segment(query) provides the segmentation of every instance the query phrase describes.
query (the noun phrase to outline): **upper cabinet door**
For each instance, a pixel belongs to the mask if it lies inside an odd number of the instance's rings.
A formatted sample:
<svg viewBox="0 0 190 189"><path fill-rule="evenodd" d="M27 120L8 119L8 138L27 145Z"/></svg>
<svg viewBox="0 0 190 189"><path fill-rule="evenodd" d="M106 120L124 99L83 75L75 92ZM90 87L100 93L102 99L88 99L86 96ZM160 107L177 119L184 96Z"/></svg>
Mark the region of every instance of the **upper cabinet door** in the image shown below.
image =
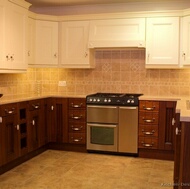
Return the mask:
<svg viewBox="0 0 190 189"><path fill-rule="evenodd" d="M146 37L146 68L178 68L179 66L179 18L177 17L160 17L156 18L147 18Z"/></svg>
<svg viewBox="0 0 190 189"><path fill-rule="evenodd" d="M1 49L0 56L0 72L19 72L26 71L27 67L27 53L26 49L27 41L26 43L27 33L27 18L28 10L22 6L20 6L14 3L12 3L8 1L2 1L0 4L0 32L2 40L1 42L0 49Z"/></svg>
<svg viewBox="0 0 190 189"><path fill-rule="evenodd" d="M35 60L34 62L30 62L30 65L40 66L53 67L58 66L58 22L48 21L42 21L36 20L35 27Z"/></svg>
<svg viewBox="0 0 190 189"><path fill-rule="evenodd" d="M181 50L180 55L182 66L187 67L185 66L190 66L190 16L186 16L188 17L183 17L182 20L182 26L181 31L182 29L181 36Z"/></svg>
<svg viewBox="0 0 190 189"><path fill-rule="evenodd" d="M60 62L61 67L70 68L93 68L94 66L94 62L92 58L92 56L93 50L89 51L87 43L88 43L89 29L89 22L87 21L72 21L68 22L62 22L60 26L60 51L61 55Z"/></svg>
<svg viewBox="0 0 190 189"><path fill-rule="evenodd" d="M145 18L130 18L126 19L121 19L95 20L90 22L90 23L89 45L88 43L89 48L108 47L145 47Z"/></svg>

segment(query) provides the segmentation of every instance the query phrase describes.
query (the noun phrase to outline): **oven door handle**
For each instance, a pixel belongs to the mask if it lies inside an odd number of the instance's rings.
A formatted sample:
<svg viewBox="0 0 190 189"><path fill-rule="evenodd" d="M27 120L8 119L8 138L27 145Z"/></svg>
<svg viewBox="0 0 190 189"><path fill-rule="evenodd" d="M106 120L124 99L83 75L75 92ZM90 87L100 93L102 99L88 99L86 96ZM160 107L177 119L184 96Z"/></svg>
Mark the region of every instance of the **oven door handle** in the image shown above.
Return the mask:
<svg viewBox="0 0 190 189"><path fill-rule="evenodd" d="M124 109L135 110L138 108L136 107L119 107L120 109Z"/></svg>
<svg viewBox="0 0 190 189"><path fill-rule="evenodd" d="M117 127L117 125L109 124L89 124L88 122L87 126L94 127L102 127L115 128Z"/></svg>
<svg viewBox="0 0 190 189"><path fill-rule="evenodd" d="M112 109L117 109L117 106L104 106L100 105L102 106L98 105L100 106L93 105L89 105L86 107L91 108L98 108L103 109L101 108Z"/></svg>

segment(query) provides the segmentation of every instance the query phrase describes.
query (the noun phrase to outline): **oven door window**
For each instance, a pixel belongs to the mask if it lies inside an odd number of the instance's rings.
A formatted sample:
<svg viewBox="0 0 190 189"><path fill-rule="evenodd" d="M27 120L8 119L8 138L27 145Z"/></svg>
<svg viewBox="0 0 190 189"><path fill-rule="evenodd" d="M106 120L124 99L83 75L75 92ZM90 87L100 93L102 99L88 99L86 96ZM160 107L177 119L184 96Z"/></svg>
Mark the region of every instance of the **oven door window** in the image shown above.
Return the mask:
<svg viewBox="0 0 190 189"><path fill-rule="evenodd" d="M92 127L91 128L91 143L93 144L108 145L114 145L114 129L116 128L112 127L106 127L108 126L104 127L105 126L99 127L94 126Z"/></svg>

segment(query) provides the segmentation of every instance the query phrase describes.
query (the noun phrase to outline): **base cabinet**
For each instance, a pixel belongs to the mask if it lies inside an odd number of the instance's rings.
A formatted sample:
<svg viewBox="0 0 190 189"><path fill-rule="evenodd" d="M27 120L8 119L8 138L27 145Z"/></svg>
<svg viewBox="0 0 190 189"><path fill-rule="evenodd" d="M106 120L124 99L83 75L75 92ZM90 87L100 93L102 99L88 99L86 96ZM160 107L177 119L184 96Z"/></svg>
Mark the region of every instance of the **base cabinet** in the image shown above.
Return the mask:
<svg viewBox="0 0 190 189"><path fill-rule="evenodd" d="M68 132L67 113L67 106L68 102L67 98L49 98L47 101L47 107L48 123L48 142L64 143L68 143Z"/></svg>
<svg viewBox="0 0 190 189"><path fill-rule="evenodd" d="M1 144L1 163L2 165L7 163L19 157L19 142L18 138L19 134L19 126L17 121L18 111L17 104L15 103L16 104L11 104L0 106L0 114L1 118L0 129L0 134L1 140L0 138Z"/></svg>
<svg viewBox="0 0 190 189"><path fill-rule="evenodd" d="M175 115L176 101L155 101L141 100L139 106L140 106L139 111L139 140L138 144L139 150L139 156L146 157L162 159L172 159L173 161L174 155L174 137L175 131L174 133Z"/></svg>
<svg viewBox="0 0 190 189"><path fill-rule="evenodd" d="M29 113L28 111L29 117L29 122L28 131L29 129L28 135L28 139L29 151L32 151L44 145L45 143L45 133L44 116L44 101L42 100L32 100L31 102L30 100L28 105Z"/></svg>
<svg viewBox="0 0 190 189"><path fill-rule="evenodd" d="M86 103L85 98L69 98L69 143L74 144L86 144Z"/></svg>

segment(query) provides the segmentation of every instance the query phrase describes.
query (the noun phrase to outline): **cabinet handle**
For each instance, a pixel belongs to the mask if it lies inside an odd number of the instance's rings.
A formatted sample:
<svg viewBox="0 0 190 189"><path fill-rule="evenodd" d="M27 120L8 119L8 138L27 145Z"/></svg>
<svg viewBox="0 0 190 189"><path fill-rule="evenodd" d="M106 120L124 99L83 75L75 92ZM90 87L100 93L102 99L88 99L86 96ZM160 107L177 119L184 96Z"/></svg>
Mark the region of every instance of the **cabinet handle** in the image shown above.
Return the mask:
<svg viewBox="0 0 190 189"><path fill-rule="evenodd" d="M150 144L142 142L141 142L144 147L153 147L154 143Z"/></svg>
<svg viewBox="0 0 190 189"><path fill-rule="evenodd" d="M39 104L35 105L36 104L32 104L32 107L35 109L39 109Z"/></svg>
<svg viewBox="0 0 190 189"><path fill-rule="evenodd" d="M151 111L155 109L157 107L153 106L152 108L145 107L143 104L143 109L149 111Z"/></svg>
<svg viewBox="0 0 190 189"><path fill-rule="evenodd" d="M14 54L10 56L11 61L15 60L14 59Z"/></svg>
<svg viewBox="0 0 190 189"><path fill-rule="evenodd" d="M177 129L179 128L177 126L175 131L176 133L176 135L180 135L181 131L182 130Z"/></svg>
<svg viewBox="0 0 190 189"><path fill-rule="evenodd" d="M5 109L5 113L9 114L13 114L15 109L16 108L12 108L12 110L9 110Z"/></svg>
<svg viewBox="0 0 190 189"><path fill-rule="evenodd" d="M30 58L30 51L28 51L28 55Z"/></svg>
<svg viewBox="0 0 190 189"><path fill-rule="evenodd" d="M185 61L186 59L186 55L184 51L183 54L184 55L182 55L184 59Z"/></svg>
<svg viewBox="0 0 190 189"><path fill-rule="evenodd" d="M82 118L82 115L78 116L73 116L72 114L71 118L77 120Z"/></svg>
<svg viewBox="0 0 190 189"><path fill-rule="evenodd" d="M85 57L89 56L88 55L87 51L86 53L85 51Z"/></svg>
<svg viewBox="0 0 190 189"><path fill-rule="evenodd" d="M15 127L18 132L20 130L20 126L18 125L15 126Z"/></svg>
<svg viewBox="0 0 190 189"><path fill-rule="evenodd" d="M71 126L72 130L77 131L78 131L82 130L83 126L79 127L77 127Z"/></svg>
<svg viewBox="0 0 190 189"><path fill-rule="evenodd" d="M35 120L32 120L32 124L34 127L35 123Z"/></svg>
<svg viewBox="0 0 190 189"><path fill-rule="evenodd" d="M70 138L74 141L72 142L78 142L82 141L83 138L82 137L77 139L73 139L75 138L73 137Z"/></svg>
<svg viewBox="0 0 190 189"><path fill-rule="evenodd" d="M176 121L175 120L173 117L172 122L173 127L174 126Z"/></svg>
<svg viewBox="0 0 190 189"><path fill-rule="evenodd" d="M83 103L78 104L80 105L71 103L71 106L74 108L81 108L83 104Z"/></svg>
<svg viewBox="0 0 190 189"><path fill-rule="evenodd" d="M55 53L54 56L54 58L57 58L57 53Z"/></svg>
<svg viewBox="0 0 190 189"><path fill-rule="evenodd" d="M9 55L6 55L7 62L8 61L10 60Z"/></svg>
<svg viewBox="0 0 190 189"><path fill-rule="evenodd" d="M152 132L147 132L143 130L142 129L143 134L148 135L153 135L155 132L153 129Z"/></svg>
<svg viewBox="0 0 190 189"><path fill-rule="evenodd" d="M143 116L143 121L147 123L151 123L155 121L155 118L148 120L150 119L145 119Z"/></svg>
<svg viewBox="0 0 190 189"><path fill-rule="evenodd" d="M77 120L82 118L82 114L81 116L72 116L72 119L76 119Z"/></svg>
<svg viewBox="0 0 190 189"><path fill-rule="evenodd" d="M53 111L54 110L54 106L51 106L51 110Z"/></svg>

